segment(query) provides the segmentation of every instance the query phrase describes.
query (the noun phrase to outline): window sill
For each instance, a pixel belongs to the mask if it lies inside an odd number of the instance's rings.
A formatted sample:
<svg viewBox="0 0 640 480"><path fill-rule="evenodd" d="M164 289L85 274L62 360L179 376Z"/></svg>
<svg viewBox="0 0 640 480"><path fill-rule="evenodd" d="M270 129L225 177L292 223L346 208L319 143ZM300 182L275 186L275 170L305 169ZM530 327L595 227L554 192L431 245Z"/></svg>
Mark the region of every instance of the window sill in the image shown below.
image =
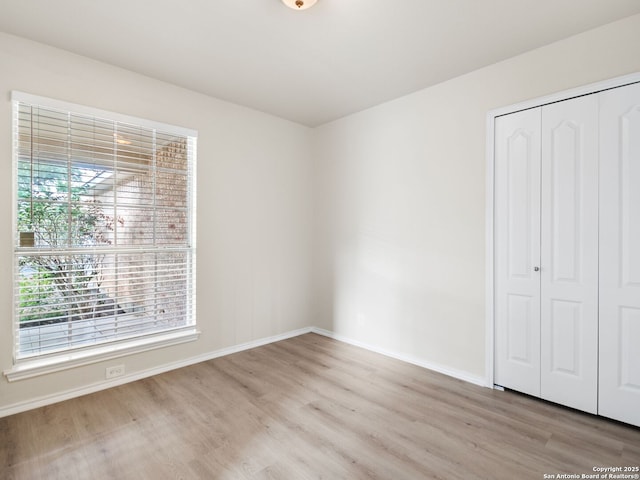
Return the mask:
<svg viewBox="0 0 640 480"><path fill-rule="evenodd" d="M91 364L165 347L198 340L200 332L194 329L172 332L156 336L107 345L41 358L20 360L11 368L3 372L9 382L17 381Z"/></svg>

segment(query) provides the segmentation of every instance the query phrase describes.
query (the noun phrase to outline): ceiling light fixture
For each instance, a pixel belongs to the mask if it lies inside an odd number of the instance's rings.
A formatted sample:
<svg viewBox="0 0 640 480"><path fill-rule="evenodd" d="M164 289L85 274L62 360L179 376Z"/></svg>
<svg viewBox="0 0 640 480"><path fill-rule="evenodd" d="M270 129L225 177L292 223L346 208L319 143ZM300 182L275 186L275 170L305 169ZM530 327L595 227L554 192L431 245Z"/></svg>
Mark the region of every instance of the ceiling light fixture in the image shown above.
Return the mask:
<svg viewBox="0 0 640 480"><path fill-rule="evenodd" d="M313 6L318 0L281 0L285 5L295 10L304 10L309 8Z"/></svg>

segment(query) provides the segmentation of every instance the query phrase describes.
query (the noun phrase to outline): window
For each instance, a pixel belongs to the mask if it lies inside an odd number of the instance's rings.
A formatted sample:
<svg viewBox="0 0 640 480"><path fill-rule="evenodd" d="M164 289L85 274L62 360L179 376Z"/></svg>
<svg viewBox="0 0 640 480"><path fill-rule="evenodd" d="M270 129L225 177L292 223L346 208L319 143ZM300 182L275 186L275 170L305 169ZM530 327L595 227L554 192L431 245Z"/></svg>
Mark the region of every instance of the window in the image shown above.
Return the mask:
<svg viewBox="0 0 640 480"><path fill-rule="evenodd" d="M192 131L14 92L14 166L15 204L14 267L14 333L16 362L80 351L104 350L105 345L120 349L129 342L151 344L155 340L195 333L195 248L194 181L196 134Z"/></svg>

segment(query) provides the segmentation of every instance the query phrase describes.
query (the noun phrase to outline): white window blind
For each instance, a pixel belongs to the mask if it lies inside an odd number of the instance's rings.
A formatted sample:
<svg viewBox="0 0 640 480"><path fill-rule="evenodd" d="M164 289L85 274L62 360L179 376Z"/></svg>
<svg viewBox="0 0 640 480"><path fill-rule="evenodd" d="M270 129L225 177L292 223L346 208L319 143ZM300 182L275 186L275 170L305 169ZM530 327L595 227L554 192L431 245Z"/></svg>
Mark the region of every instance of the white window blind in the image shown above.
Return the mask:
<svg viewBox="0 0 640 480"><path fill-rule="evenodd" d="M16 360L184 330L195 328L195 267L194 180L196 133L187 130L77 106L71 106L23 94L15 94L14 99L15 242L14 255L14 331Z"/></svg>

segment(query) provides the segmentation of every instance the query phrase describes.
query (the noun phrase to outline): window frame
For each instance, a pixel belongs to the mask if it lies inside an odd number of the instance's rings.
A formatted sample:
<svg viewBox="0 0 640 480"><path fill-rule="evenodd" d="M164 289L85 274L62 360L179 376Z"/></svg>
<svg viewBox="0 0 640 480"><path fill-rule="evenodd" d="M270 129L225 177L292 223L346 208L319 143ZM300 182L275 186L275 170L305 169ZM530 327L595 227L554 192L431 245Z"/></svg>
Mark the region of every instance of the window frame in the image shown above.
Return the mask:
<svg viewBox="0 0 640 480"><path fill-rule="evenodd" d="M45 352L24 358L19 358L18 344L17 293L14 289L12 297L12 318L11 325L13 344L13 367L3 372L8 381L14 381L68 369L178 344L197 340L200 333L197 328L196 294L196 211L197 131L186 128L87 106L30 94L18 91L11 91L12 111L12 262L12 283L15 287L18 264L18 249L15 243L18 232L18 192L17 179L19 163L17 125L19 103L25 103L68 112L74 114L106 119L110 121L140 126L146 129L151 129L186 137L188 142L187 157L189 172L187 179L187 243L191 256L187 281L190 287L187 291L188 311L192 312L189 324L178 329L147 334L132 338L111 340L107 342L77 347L60 352L52 353Z"/></svg>

